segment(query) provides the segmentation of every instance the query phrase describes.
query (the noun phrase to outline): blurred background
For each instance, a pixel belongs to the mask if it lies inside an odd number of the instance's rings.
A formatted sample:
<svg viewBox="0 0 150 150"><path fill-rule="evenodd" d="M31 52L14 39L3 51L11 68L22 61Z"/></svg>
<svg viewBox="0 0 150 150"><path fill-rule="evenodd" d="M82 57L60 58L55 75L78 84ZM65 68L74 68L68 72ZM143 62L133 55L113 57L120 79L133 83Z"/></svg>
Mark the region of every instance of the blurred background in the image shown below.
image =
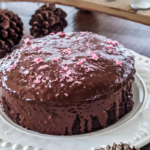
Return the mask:
<svg viewBox="0 0 150 150"><path fill-rule="evenodd" d="M133 50L138 53L139 53L148 57L150 57L150 28L149 26L119 18L111 16L97 12L88 11L80 10L76 8L67 6L60 5L56 5L56 7L62 8L67 14L66 21L67 19L68 25L64 30L64 32L81 31L89 31L103 35L115 40L117 40L121 43L126 47ZM31 15L35 13L35 9L36 10L44 3L24 2L2 2L1 1L0 6L3 9L8 9L19 15L21 18L24 24L24 38L29 37L31 36L29 30L30 29L29 20L31 19Z"/></svg>

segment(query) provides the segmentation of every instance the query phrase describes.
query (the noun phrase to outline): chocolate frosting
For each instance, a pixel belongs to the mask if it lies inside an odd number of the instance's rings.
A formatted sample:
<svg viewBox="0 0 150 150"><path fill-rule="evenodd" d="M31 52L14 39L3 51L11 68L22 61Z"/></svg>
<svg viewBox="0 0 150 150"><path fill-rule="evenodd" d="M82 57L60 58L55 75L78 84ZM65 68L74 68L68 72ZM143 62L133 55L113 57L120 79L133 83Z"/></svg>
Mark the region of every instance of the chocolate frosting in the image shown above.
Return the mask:
<svg viewBox="0 0 150 150"><path fill-rule="evenodd" d="M0 67L0 85L3 91L2 95L7 92L7 99L12 106L12 100L11 95L16 98L13 102L17 104L14 106L15 112L22 114L23 118L27 115L31 125L35 124L43 126L42 121L47 122L54 127L52 130L48 129L50 134L64 134L65 128L69 126L68 132L71 134L71 129L72 123L78 113L80 115L81 119L81 130L83 130L84 123L82 123L84 119L89 120L91 115L99 116L100 123L103 127L107 126L108 115L104 112L111 108L114 103L118 103L118 110L119 108L119 102L121 99L122 90L125 89L128 84L133 82L133 76L135 72L134 65L134 59L129 50L116 41L113 41L105 37L89 32L61 33L52 34L42 38L30 40L31 39L26 39L24 44L9 55L8 54ZM65 124L57 129L61 122ZM29 109L28 114L25 115L26 109ZM116 111L117 116L119 116L117 109ZM41 114L37 111L40 110ZM37 113L39 117L37 119ZM28 122L26 120L22 122ZM37 131L41 131L38 128ZM25 125L29 124L29 122Z"/></svg>

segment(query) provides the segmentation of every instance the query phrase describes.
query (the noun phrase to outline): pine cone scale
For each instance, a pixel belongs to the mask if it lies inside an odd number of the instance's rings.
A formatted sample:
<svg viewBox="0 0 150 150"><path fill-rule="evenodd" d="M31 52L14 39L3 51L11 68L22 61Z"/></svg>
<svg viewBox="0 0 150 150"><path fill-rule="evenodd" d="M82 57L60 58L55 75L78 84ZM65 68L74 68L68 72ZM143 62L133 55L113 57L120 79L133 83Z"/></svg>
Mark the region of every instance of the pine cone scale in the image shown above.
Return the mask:
<svg viewBox="0 0 150 150"><path fill-rule="evenodd" d="M0 33L3 38L7 38L8 36L8 32L4 30L1 30Z"/></svg>

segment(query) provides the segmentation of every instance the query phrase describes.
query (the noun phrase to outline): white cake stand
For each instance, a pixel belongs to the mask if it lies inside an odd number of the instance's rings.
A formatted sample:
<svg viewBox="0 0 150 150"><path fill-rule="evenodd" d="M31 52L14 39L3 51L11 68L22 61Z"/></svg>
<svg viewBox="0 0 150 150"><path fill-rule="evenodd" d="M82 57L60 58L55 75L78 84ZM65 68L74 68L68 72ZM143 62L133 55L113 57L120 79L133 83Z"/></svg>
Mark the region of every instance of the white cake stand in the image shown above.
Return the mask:
<svg viewBox="0 0 150 150"><path fill-rule="evenodd" d="M3 149L12 150L61 150L93 150L98 149L101 147L105 148L108 145L113 145L114 142L118 144L121 142L129 144L132 146L141 147L145 145L149 142L150 136L150 59L140 55L132 51L135 58L135 67L137 72L135 76L135 81L133 87L134 100L135 104L133 110L119 121L105 129L99 131L86 134L70 136L55 136L40 134L39 133L27 130L19 126L10 120L4 112L0 109L0 147Z"/></svg>

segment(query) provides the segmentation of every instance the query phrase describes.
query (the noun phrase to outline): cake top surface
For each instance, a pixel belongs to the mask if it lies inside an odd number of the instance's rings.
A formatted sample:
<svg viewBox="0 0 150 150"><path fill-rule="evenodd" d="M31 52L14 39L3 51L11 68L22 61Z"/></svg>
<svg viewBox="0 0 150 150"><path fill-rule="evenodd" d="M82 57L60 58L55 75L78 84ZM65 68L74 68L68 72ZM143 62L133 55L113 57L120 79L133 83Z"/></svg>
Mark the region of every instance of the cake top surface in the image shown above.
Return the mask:
<svg viewBox="0 0 150 150"><path fill-rule="evenodd" d="M45 101L49 100L54 101L60 101L66 103L70 103L75 101L90 100L97 98L102 95L110 91L114 87L122 86L129 78L133 76L134 72L134 60L133 56L128 49L124 48L121 44L116 41L113 41L103 36L98 35L90 32L84 32L64 33L60 32L56 34L51 33L51 34L42 38L29 40L29 38L25 39L22 46L5 57L0 67L0 85L5 88L17 95L19 99L23 99L27 101L37 100L41 101ZM69 98L69 101L64 101Z"/></svg>

